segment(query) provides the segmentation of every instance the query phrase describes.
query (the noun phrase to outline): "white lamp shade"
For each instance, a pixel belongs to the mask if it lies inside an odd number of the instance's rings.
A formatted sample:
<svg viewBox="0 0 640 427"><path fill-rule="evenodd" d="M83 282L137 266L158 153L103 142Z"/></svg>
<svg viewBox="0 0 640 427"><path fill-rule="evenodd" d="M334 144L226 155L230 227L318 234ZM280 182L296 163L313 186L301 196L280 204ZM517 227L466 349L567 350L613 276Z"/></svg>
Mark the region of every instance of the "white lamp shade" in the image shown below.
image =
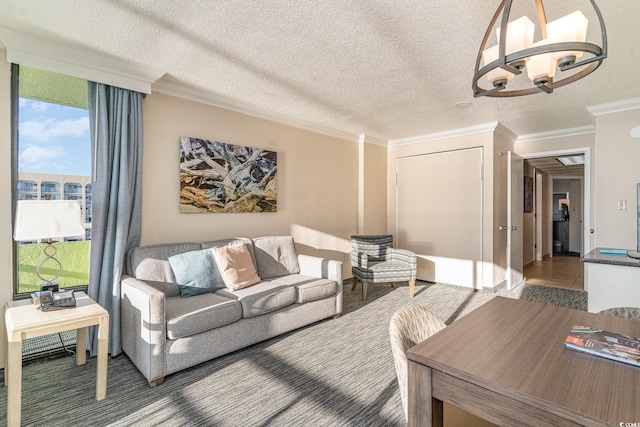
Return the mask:
<svg viewBox="0 0 640 427"><path fill-rule="evenodd" d="M549 43L578 42L585 42L588 24L588 20L580 10L575 12L548 23L546 27L548 39ZM551 54L554 61L567 56L575 56L577 59L583 55L583 51L562 51L560 52L554 52Z"/></svg>
<svg viewBox="0 0 640 427"><path fill-rule="evenodd" d="M78 201L60 200L22 200L17 202L15 221L14 240L20 241L81 236L85 235L85 230L81 215L81 208Z"/></svg>
<svg viewBox="0 0 640 427"><path fill-rule="evenodd" d="M486 77L492 84L494 80L501 78L508 80L513 80L514 74L507 71L499 67L498 67L486 73ZM498 44L492 47L484 50L482 54L483 63L486 65L498 59L499 48Z"/></svg>
<svg viewBox="0 0 640 427"><path fill-rule="evenodd" d="M552 59L552 55L548 53L531 56L529 61L527 63L527 76L533 81L540 77L546 77L550 78L555 76L556 70L556 61ZM534 43L533 47L549 44L547 40L543 40L538 42Z"/></svg>
<svg viewBox="0 0 640 427"><path fill-rule="evenodd" d="M509 54L526 49L532 46L535 28L535 26L531 20L526 16L522 16L522 17L508 23L507 28L507 36L505 42L505 54ZM500 41L501 33L501 28L497 26L496 30L498 41Z"/></svg>

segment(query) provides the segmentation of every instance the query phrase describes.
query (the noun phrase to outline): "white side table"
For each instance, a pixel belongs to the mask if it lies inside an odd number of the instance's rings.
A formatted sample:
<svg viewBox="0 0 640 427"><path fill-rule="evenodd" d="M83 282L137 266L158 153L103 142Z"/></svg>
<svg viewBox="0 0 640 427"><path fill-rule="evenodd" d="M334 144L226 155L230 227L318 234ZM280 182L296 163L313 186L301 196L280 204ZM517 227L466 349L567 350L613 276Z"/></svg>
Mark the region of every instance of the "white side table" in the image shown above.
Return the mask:
<svg viewBox="0 0 640 427"><path fill-rule="evenodd" d="M59 310L43 311L29 300L14 301L6 304L4 312L5 321L4 382L7 387L7 426L19 426L21 421L22 355L22 340L75 329L77 329L77 339L76 364L81 365L86 364L86 327L98 325L98 342L96 400L103 400L106 396L109 323L109 315L106 310L82 292L75 292L77 307Z"/></svg>

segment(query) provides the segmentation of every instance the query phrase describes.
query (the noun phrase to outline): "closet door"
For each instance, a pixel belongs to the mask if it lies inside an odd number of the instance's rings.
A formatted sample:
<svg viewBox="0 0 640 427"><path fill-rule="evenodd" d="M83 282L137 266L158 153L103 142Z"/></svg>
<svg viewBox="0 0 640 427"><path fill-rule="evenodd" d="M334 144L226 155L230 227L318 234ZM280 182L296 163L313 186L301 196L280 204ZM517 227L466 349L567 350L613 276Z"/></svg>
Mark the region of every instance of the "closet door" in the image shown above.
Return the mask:
<svg viewBox="0 0 640 427"><path fill-rule="evenodd" d="M482 147L401 158L397 160L396 208L397 220L397 247L411 250L418 255L418 279L481 289L482 282Z"/></svg>

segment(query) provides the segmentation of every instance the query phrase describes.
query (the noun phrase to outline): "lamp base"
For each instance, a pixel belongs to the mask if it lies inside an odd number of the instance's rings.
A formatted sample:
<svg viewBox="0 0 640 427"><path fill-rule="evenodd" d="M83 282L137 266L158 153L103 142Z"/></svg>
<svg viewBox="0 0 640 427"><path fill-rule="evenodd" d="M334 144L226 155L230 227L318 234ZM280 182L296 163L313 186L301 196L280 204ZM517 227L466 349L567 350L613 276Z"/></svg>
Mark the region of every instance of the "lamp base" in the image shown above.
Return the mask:
<svg viewBox="0 0 640 427"><path fill-rule="evenodd" d="M49 282L45 283L40 284L40 291L42 292L46 291L57 292L59 291L59 284L56 282Z"/></svg>

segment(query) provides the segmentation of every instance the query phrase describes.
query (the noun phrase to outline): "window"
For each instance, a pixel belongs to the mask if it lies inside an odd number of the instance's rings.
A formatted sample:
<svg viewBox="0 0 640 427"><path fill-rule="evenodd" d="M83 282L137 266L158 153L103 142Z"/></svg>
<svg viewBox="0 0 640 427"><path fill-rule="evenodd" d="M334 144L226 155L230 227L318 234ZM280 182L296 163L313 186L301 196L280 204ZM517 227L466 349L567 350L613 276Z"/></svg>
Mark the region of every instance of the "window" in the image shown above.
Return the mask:
<svg viewBox="0 0 640 427"><path fill-rule="evenodd" d="M33 181L18 181L18 200L38 200L38 184Z"/></svg>
<svg viewBox="0 0 640 427"><path fill-rule="evenodd" d="M13 142L17 172L14 180L17 184L15 200L78 200L81 204L87 230L84 237L67 238L55 243L56 255L62 266L62 274L56 280L62 288L87 288L89 272L91 201L91 145L89 127L87 82L84 80L23 66L14 66L11 71L18 74L18 140ZM35 274L36 266L46 257L43 253L44 242L21 242L15 246L15 296L39 290L42 280ZM44 262L40 270L44 278L53 277L57 271L57 265L51 260Z"/></svg>
<svg viewBox="0 0 640 427"><path fill-rule="evenodd" d="M43 182L41 185L41 199L46 200L60 200L60 184L56 182Z"/></svg>

